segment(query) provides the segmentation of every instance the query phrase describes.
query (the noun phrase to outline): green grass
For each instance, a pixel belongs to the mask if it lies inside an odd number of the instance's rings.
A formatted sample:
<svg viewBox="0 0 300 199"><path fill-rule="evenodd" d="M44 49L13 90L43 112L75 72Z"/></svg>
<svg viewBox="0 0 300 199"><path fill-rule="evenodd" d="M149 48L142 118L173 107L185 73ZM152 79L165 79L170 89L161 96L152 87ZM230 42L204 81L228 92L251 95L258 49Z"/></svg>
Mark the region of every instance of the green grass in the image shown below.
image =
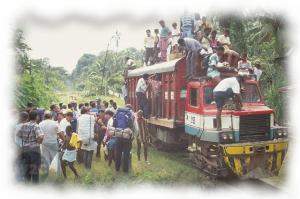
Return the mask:
<svg viewBox="0 0 300 199"><path fill-rule="evenodd" d="M75 164L76 168L81 178L76 182L74 182L74 175L68 167L67 170L68 179L64 182L62 176L58 176L54 173L50 173L49 177L46 179L45 183L56 184L62 184L62 183L74 185L76 184L89 187L92 186L110 187L116 185L131 185L145 183L175 185L185 185L190 184L198 186L203 185L209 180L205 174L192 166L190 161L186 154L180 153L172 153L159 151L151 147L149 151L149 155L150 165L146 164L143 160L139 161L137 160L136 149L136 145L134 142L132 152L132 165L128 174L121 171L116 172L114 168L114 163L109 167L107 162L103 159L103 151L101 159L96 158L94 154L92 168L90 171L85 170L82 164Z"/></svg>

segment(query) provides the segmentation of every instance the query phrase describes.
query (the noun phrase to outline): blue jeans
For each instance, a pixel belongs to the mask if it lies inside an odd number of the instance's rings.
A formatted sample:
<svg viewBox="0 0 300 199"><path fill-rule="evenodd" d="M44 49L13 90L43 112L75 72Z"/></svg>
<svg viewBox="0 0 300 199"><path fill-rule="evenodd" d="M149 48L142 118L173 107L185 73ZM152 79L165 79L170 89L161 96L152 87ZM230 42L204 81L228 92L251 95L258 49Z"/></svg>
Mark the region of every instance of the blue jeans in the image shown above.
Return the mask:
<svg viewBox="0 0 300 199"><path fill-rule="evenodd" d="M193 38L192 29L193 28L185 30L182 31L182 35L181 38L187 38L185 37L189 38Z"/></svg>
<svg viewBox="0 0 300 199"><path fill-rule="evenodd" d="M186 76L195 76L196 70L196 65L198 60L197 60L199 56L199 51L200 49L192 51L189 51L187 55L186 60L187 64L186 62L187 67L186 72Z"/></svg>
<svg viewBox="0 0 300 199"><path fill-rule="evenodd" d="M93 154L93 150L89 151L85 150L81 150L83 151L83 162L86 169L91 169L92 160Z"/></svg>

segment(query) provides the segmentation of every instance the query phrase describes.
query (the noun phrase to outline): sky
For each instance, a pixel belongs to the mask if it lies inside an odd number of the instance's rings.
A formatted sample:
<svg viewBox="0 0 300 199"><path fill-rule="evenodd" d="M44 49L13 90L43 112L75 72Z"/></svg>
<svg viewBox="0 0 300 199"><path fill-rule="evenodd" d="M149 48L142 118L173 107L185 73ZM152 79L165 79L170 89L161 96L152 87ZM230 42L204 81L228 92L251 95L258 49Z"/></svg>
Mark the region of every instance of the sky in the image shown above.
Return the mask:
<svg viewBox="0 0 300 199"><path fill-rule="evenodd" d="M70 74L74 68L79 58L85 53L89 53L97 55L100 51L105 50L113 34L118 30L120 33L120 40L118 49L117 49L114 41L110 42L109 50L120 50L130 47L134 47L138 49L143 49L143 40L145 36L145 30L159 28L159 17L147 17L138 19L136 18L124 15L108 19L91 18L79 16L70 16L56 20L49 20L36 17L27 17L20 22L20 28L23 29L25 40L32 49L30 53L32 58L40 58L45 57L49 58L50 64L53 66L63 66ZM164 18L171 29L171 23L179 21L179 17L172 16Z"/></svg>

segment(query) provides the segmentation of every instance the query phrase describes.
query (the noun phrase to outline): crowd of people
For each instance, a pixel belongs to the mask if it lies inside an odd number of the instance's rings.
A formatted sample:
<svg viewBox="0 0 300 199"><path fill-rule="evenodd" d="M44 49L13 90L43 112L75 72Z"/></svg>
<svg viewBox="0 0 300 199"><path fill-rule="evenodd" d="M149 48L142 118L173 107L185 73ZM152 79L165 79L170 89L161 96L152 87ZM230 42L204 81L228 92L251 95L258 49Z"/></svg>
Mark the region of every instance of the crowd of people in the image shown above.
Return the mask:
<svg viewBox="0 0 300 199"><path fill-rule="evenodd" d="M143 143L144 151L144 159L149 165L147 147L149 140L149 135L145 125L145 121L142 110L134 113L130 104L128 104L124 107L117 107L117 103L112 100L108 102L98 99L88 103L78 104L73 102L66 105L62 104L55 104L51 105L49 110L45 110L40 108L34 108L30 102L26 109L19 113L19 120L14 129L14 140L17 147L18 154L16 160L16 176L18 181L37 183L39 182L39 172L42 160L48 169L56 157L58 168L66 179L67 177L66 167L69 167L74 174L76 180L81 175L79 174L74 163L83 164L84 168L88 170L92 168L94 156L101 159L101 150L105 161L110 167L113 161L117 172L121 169L121 164L123 172L128 172L130 168L132 140L137 139L137 152L138 160L140 160L141 146Z"/></svg>
<svg viewBox="0 0 300 199"><path fill-rule="evenodd" d="M146 29L146 35L144 39L145 56L144 57L144 65L147 66L162 62L168 61L172 59L171 55L186 53L187 60L186 78L189 79L193 78L197 69L197 60L200 55L205 57L202 68L207 69L207 76L219 82L220 82L218 68L221 67L235 67L237 71L242 70L247 71L251 74L255 75L258 81L262 73L259 61L257 61L253 67L247 59L247 53L243 52L241 55L235 51L233 49L230 38L230 33L229 29L224 29L222 33L212 27L212 25L206 17L205 15L201 17L199 13L192 14L186 11L180 19L179 27L176 22L173 22L170 29L169 27L163 19L158 22L160 29L153 29L153 35L150 29ZM133 69L136 67L133 60L126 56L126 74L129 69ZM235 65L239 59L238 69ZM226 60L222 59L226 56Z"/></svg>
<svg viewBox="0 0 300 199"><path fill-rule="evenodd" d="M29 103L26 109L19 114L19 120L15 127L15 142L17 146L18 156L16 161L17 169L17 176L20 181L39 183L39 171L42 156L47 165L51 164L57 155L63 176L67 179L66 166L70 168L76 178L80 176L74 163L76 161L88 170L92 168L94 153L96 158L101 158L101 145L103 149L103 155L110 167L113 161L118 172L123 165L123 171L128 172L130 163L132 142L135 137L137 141L137 156L139 161L143 144L144 158L148 164L148 153L149 135L146 120L152 116L156 118L161 117L162 90L161 75L157 74L151 75L145 74L138 80L135 90L139 109L135 114L128 100L127 78L122 86L122 94L127 107L118 107L116 102L112 100L106 101L97 100L80 104L73 102L66 105L62 103L51 105L49 110L35 108ZM156 63L170 60L170 53L186 53L186 79L192 79L196 73L199 55L204 56L202 67L206 69L206 76L217 82L214 91L214 96L217 107L217 129L221 130L221 113L226 99L233 97L239 110L242 105L240 91L240 86L247 75L253 74L258 81L263 73L257 60L252 66L245 52L240 55L232 49L229 30L225 29L222 34L218 36L218 31L213 29L206 17L186 12L180 19L179 27L175 21L170 29L163 19L159 21L160 29L155 29L153 36L150 29L146 29L146 36L144 40L145 52L144 65L148 66ZM237 57L237 66L234 70L239 72L239 76L221 80L220 68L229 67ZM127 76L128 71L136 67L133 59L125 57L126 65L123 75ZM154 107L151 113L147 94L150 89Z"/></svg>

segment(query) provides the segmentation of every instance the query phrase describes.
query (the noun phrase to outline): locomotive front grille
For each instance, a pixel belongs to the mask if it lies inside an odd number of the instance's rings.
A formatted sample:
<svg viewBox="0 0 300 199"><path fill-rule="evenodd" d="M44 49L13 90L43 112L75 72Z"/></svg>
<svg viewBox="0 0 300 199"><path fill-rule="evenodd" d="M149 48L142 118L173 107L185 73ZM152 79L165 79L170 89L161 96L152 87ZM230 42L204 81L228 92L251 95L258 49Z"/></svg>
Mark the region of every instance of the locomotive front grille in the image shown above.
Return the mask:
<svg viewBox="0 0 300 199"><path fill-rule="evenodd" d="M240 116L240 140L241 142L246 141L259 141L268 140L270 136L270 115L268 114L266 115L250 115Z"/></svg>

